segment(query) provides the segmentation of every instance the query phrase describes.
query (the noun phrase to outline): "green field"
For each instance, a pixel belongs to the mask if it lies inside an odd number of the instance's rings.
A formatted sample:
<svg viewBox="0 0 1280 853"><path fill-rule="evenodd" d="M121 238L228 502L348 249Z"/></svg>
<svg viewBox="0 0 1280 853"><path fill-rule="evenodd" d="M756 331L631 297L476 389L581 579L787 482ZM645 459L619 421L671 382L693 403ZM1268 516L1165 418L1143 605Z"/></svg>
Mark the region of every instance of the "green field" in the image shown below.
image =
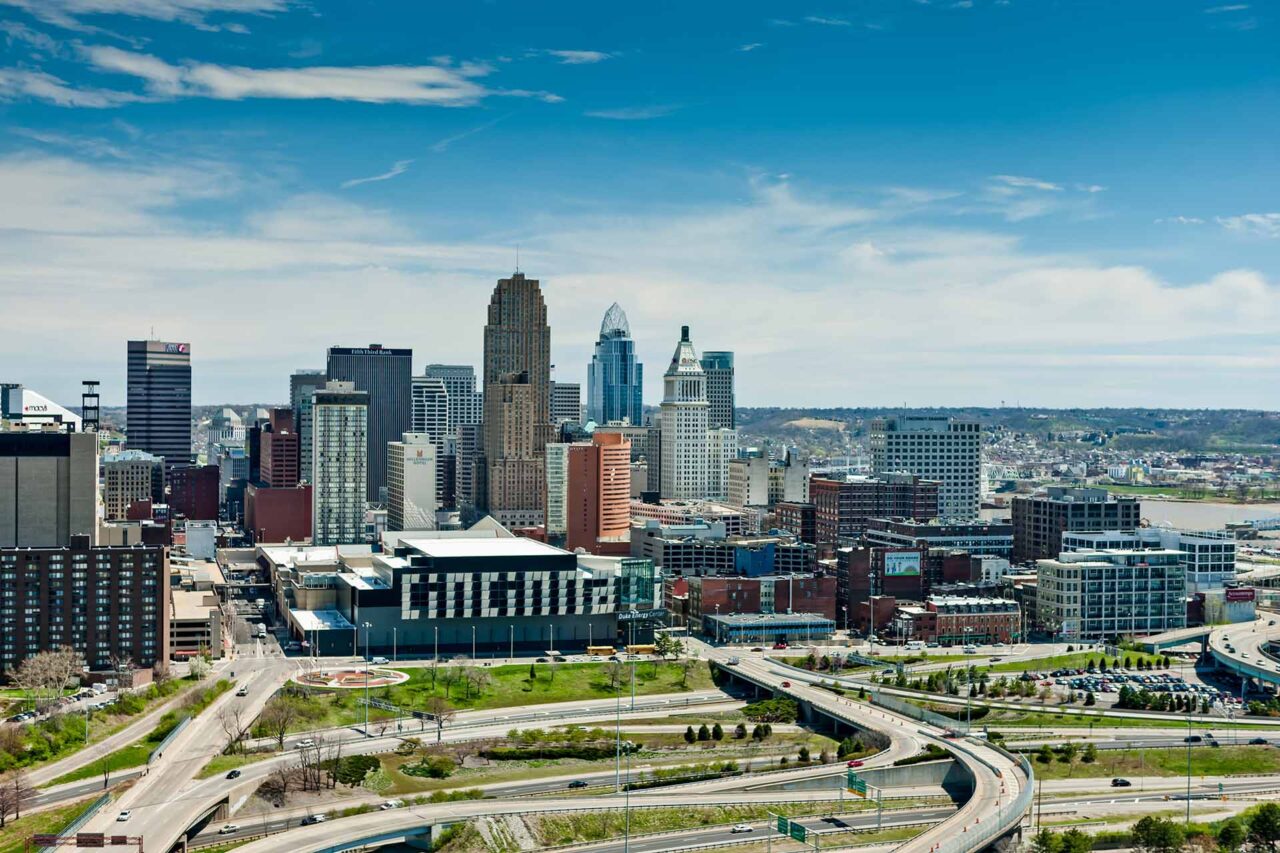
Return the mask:
<svg viewBox="0 0 1280 853"><path fill-rule="evenodd" d="M96 799L95 797L26 815L18 820L8 821L3 829L0 829L0 853L17 853L24 850L26 838L34 834L56 833L61 831L84 813Z"/></svg>
<svg viewBox="0 0 1280 853"><path fill-rule="evenodd" d="M634 667L636 695L663 694L705 690L713 688L708 664L694 660L686 673L678 662L642 661L623 665L622 677L615 690L608 679L605 664L595 663L551 665L533 665L534 678L530 681L530 666L474 667L425 667L402 670L411 677L403 684L372 690L372 697L409 711L425 709L429 697L443 697L457 710L480 710L630 696ZM330 726L347 726L364 722L363 690L310 689L305 696L290 686L275 701L294 701L298 715L289 730L301 731ZM487 682L481 685L467 684L464 679L453 680L450 669L464 669L477 674ZM371 708L369 720L381 722L394 729L394 714ZM405 721L406 731L418 731L417 721ZM267 736L271 733L255 727L254 737Z"/></svg>
<svg viewBox="0 0 1280 853"><path fill-rule="evenodd" d="M1137 776L1181 776L1187 773L1187 750L1183 748L1153 749L1143 750L1099 750L1096 762L1083 764L1078 755L1069 765L1058 758L1047 764L1030 754L1037 779L1094 778ZM1272 747L1254 746L1195 747L1191 749L1191 772L1193 776L1218 776L1264 774L1280 772L1280 751Z"/></svg>
<svg viewBox="0 0 1280 853"><path fill-rule="evenodd" d="M1047 673L1062 668L1086 668L1090 661L1099 662L1104 656L1098 652L1076 652L1072 653L1020 661L1007 661L990 664L984 664L981 668L993 673L1020 672L1031 671ZM1159 666L1164 658L1143 652L1125 651L1118 656L1122 661L1127 658L1136 666L1139 660ZM1116 658L1107 658L1107 664L1109 669ZM1176 671L1177 664L1172 662L1168 671Z"/></svg>

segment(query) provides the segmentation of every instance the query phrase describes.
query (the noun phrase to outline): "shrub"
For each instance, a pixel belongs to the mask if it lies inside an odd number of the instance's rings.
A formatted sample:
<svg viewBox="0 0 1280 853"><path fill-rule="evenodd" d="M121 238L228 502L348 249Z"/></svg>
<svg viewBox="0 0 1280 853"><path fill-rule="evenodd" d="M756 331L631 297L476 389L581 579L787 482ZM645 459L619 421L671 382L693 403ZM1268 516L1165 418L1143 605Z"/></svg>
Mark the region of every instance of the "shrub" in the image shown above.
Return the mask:
<svg viewBox="0 0 1280 853"><path fill-rule="evenodd" d="M796 721L799 713L798 705L794 700L784 697L764 700L747 705L743 710L743 714L750 720L764 723L773 722L792 723Z"/></svg>

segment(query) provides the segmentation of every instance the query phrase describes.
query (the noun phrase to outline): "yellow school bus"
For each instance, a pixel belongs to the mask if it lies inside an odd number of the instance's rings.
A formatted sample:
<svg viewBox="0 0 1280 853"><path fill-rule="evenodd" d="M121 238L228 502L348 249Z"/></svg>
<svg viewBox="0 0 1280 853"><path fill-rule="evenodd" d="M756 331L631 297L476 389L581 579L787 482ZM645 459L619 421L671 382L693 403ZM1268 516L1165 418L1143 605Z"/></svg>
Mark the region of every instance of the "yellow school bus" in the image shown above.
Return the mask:
<svg viewBox="0 0 1280 853"><path fill-rule="evenodd" d="M587 654L594 656L603 656L605 657L614 655L618 652L613 646L589 646L587 649Z"/></svg>

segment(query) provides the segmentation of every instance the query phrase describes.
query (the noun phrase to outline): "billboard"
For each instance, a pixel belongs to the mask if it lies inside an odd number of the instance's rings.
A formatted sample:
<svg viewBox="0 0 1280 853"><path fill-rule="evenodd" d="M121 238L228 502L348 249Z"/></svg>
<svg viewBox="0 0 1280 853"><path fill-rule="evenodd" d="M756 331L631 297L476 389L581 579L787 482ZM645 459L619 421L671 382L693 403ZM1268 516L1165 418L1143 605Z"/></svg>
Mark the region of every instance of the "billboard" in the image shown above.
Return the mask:
<svg viewBox="0 0 1280 853"><path fill-rule="evenodd" d="M889 552L884 554L884 573L886 577L905 576L918 576L921 572L921 558L919 552L914 551L910 552Z"/></svg>
<svg viewBox="0 0 1280 853"><path fill-rule="evenodd" d="M1254 588L1229 588L1225 590L1225 597L1228 602L1241 602L1254 601L1256 593Z"/></svg>

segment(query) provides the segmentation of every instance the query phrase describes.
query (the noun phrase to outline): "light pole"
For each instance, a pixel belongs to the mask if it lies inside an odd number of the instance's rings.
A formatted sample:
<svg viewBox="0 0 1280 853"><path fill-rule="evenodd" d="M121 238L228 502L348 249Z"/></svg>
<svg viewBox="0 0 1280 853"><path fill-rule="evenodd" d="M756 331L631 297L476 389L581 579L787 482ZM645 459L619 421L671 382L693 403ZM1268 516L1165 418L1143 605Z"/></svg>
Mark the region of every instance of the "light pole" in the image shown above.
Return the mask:
<svg viewBox="0 0 1280 853"><path fill-rule="evenodd" d="M510 641L509 656L512 661L514 661L514 626L513 624L509 626L510 634Z"/></svg>
<svg viewBox="0 0 1280 853"><path fill-rule="evenodd" d="M472 661L476 661L476 627L473 623L472 630Z"/></svg>
<svg viewBox="0 0 1280 853"><path fill-rule="evenodd" d="M393 662L398 661L398 627L394 626L392 627L393 634Z"/></svg>
<svg viewBox="0 0 1280 853"><path fill-rule="evenodd" d="M1186 739L1187 753L1186 799L1186 804L1185 823L1189 825L1191 813L1191 787L1192 745L1191 741L1192 719L1189 715L1187 721L1187 727L1188 735Z"/></svg>
<svg viewBox="0 0 1280 853"><path fill-rule="evenodd" d="M365 621L361 624L365 631L365 686L364 723L364 732L366 737L370 736L369 726L370 688L369 651L369 633L372 626L371 622Z"/></svg>
<svg viewBox="0 0 1280 853"><path fill-rule="evenodd" d="M438 626L433 626L434 636L434 641L433 662L438 664L439 657L438 650L438 633L439 629Z"/></svg>

